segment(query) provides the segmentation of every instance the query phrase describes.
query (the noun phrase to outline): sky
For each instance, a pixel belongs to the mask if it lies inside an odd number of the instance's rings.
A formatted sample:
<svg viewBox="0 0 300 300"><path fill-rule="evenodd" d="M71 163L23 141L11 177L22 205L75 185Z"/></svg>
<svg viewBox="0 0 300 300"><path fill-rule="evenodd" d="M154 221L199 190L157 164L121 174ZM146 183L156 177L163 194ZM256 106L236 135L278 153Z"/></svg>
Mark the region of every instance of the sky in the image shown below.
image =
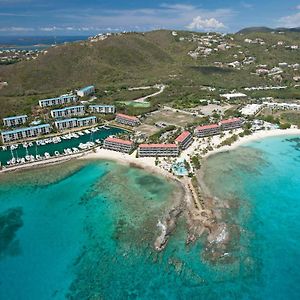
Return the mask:
<svg viewBox="0 0 300 300"><path fill-rule="evenodd" d="M153 0L149 1L139 0L108 0L104 1L86 0L0 0L0 35L82 35L86 36L102 32L133 31L147 31L157 29L165 29L203 31L235 32L243 28L253 26L284 27L300 27L300 0L236 0L192 0L188 1L178 0Z"/></svg>

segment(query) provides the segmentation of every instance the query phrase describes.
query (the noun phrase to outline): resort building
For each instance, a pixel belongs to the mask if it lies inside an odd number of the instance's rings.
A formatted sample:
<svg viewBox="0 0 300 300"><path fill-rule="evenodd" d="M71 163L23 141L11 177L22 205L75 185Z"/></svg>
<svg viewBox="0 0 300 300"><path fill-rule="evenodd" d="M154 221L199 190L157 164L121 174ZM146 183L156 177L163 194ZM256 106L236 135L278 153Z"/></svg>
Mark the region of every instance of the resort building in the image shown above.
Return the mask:
<svg viewBox="0 0 300 300"><path fill-rule="evenodd" d="M77 119L77 127L82 127L94 125L97 123L97 118L95 116L91 116L89 117L81 118Z"/></svg>
<svg viewBox="0 0 300 300"><path fill-rule="evenodd" d="M85 107L82 105L78 106L67 107L62 109L57 109L51 110L51 116L54 118L70 118L74 116L83 116L85 113Z"/></svg>
<svg viewBox="0 0 300 300"><path fill-rule="evenodd" d="M16 116L3 118L3 123L5 127L13 127L22 125L26 123L28 119L28 116L26 115L22 115L20 116Z"/></svg>
<svg viewBox="0 0 300 300"><path fill-rule="evenodd" d="M118 138L109 137L105 139L103 144L103 148L110 150L126 153L130 153L133 149L134 148L133 145L134 145L132 141L120 139Z"/></svg>
<svg viewBox="0 0 300 300"><path fill-rule="evenodd" d="M220 126L217 124L209 124L211 125L199 126L195 129L195 135L200 138L210 136L216 135L220 134Z"/></svg>
<svg viewBox="0 0 300 300"><path fill-rule="evenodd" d="M141 144L138 149L138 156L141 157L157 157L162 156L160 157L167 156L178 156L179 154L179 147L175 144Z"/></svg>
<svg viewBox="0 0 300 300"><path fill-rule="evenodd" d="M110 114L114 114L116 111L116 109L114 105L90 105L89 107L89 111L93 113Z"/></svg>
<svg viewBox="0 0 300 300"><path fill-rule="evenodd" d="M133 116L129 116L124 114L117 114L115 120L116 122L126 125L132 126L136 126L140 124L140 122L138 118Z"/></svg>
<svg viewBox="0 0 300 300"><path fill-rule="evenodd" d="M77 127L77 119L75 118L71 118L73 119L67 119L55 121L55 127L59 130L63 130L72 128Z"/></svg>
<svg viewBox="0 0 300 300"><path fill-rule="evenodd" d="M39 100L39 106L42 107L47 107L72 103L76 102L78 99L79 98L75 95L62 95L60 96L55 98L51 98L42 100Z"/></svg>
<svg viewBox="0 0 300 300"><path fill-rule="evenodd" d="M253 116L257 114L259 112L264 108L264 105L262 104L249 104L247 105L240 110L243 115L248 116Z"/></svg>
<svg viewBox="0 0 300 300"><path fill-rule="evenodd" d="M294 111L300 110L300 104L292 103L284 103L268 102L264 102L263 105L268 108L274 110L296 110Z"/></svg>
<svg viewBox="0 0 300 300"><path fill-rule="evenodd" d="M229 93L227 94L221 94L220 96L221 98L225 98L227 100L231 100L242 99L247 97L247 95L243 93Z"/></svg>
<svg viewBox="0 0 300 300"><path fill-rule="evenodd" d="M51 132L51 126L48 124L44 124L25 128L21 128L10 131L5 131L1 132L1 135L3 143L12 142L12 141L21 140L29 138L36 137L41 135L48 134Z"/></svg>
<svg viewBox="0 0 300 300"><path fill-rule="evenodd" d="M188 148L192 143L193 141L192 134L188 131L183 131L175 140L175 145L176 143L179 147L179 148L183 150Z"/></svg>
<svg viewBox="0 0 300 300"><path fill-rule="evenodd" d="M231 118L233 119L222 120L220 123L220 127L221 125L222 130L230 130L240 128L243 126L243 120L239 118Z"/></svg>
<svg viewBox="0 0 300 300"><path fill-rule="evenodd" d="M97 122L97 118L94 116L89 116L91 117L79 118L75 118L59 120L55 121L55 125L58 130L64 130L79 127L83 127L95 125Z"/></svg>
<svg viewBox="0 0 300 300"><path fill-rule="evenodd" d="M95 88L92 84L91 86L88 86L81 89L77 91L77 95L80 97L82 97L90 95L95 93Z"/></svg>

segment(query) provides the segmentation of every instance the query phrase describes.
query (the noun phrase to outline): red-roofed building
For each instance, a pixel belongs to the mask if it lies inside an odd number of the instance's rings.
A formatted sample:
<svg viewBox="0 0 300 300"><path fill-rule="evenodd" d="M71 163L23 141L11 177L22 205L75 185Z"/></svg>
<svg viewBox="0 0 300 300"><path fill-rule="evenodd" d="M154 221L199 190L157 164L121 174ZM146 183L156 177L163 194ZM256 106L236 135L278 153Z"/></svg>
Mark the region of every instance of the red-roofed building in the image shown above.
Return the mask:
<svg viewBox="0 0 300 300"><path fill-rule="evenodd" d="M193 140L191 133L188 131L183 131L175 140L175 144L176 144L182 149L186 149L192 144Z"/></svg>
<svg viewBox="0 0 300 300"><path fill-rule="evenodd" d="M109 137L105 139L103 144L103 148L110 150L126 153L130 153L133 150L134 146L133 142L128 140L118 139L120 138L118 138Z"/></svg>
<svg viewBox="0 0 300 300"><path fill-rule="evenodd" d="M136 126L140 124L140 122L138 118L136 117L123 114L119 114L121 113L117 114L116 115L115 121L122 124L132 126Z"/></svg>
<svg viewBox="0 0 300 300"><path fill-rule="evenodd" d="M143 157L147 156L149 157L168 156L178 156L179 154L179 149L177 145L175 144L141 144L138 149L138 155L139 157Z"/></svg>
<svg viewBox="0 0 300 300"><path fill-rule="evenodd" d="M195 129L195 132L196 136L201 138L204 137L216 135L220 134L220 126L217 124L209 124L211 125L199 126Z"/></svg>
<svg viewBox="0 0 300 300"><path fill-rule="evenodd" d="M243 126L243 120L239 118L230 118L232 119L222 120L220 123L220 127L221 125L222 130L230 130L239 128Z"/></svg>

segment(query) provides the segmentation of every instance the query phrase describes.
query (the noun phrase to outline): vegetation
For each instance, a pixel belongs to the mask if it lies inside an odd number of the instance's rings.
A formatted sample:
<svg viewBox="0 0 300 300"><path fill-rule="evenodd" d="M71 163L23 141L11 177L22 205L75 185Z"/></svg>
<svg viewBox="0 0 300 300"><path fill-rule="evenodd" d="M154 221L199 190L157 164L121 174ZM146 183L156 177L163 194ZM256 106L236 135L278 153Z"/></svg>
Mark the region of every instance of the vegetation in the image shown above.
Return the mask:
<svg viewBox="0 0 300 300"><path fill-rule="evenodd" d="M170 125L163 128L154 134L149 137L149 141L153 143L158 142L161 136L166 133L170 131L172 131L176 129L176 126L172 125Z"/></svg>
<svg viewBox="0 0 300 300"><path fill-rule="evenodd" d="M282 47L271 47L281 41L288 45L298 44L300 34L296 32L288 32L284 34L250 31L243 34L226 35L223 39L231 48L225 51L213 51L211 55L193 58L187 54L195 50L199 43L191 37L202 37L204 33L179 32L179 36L173 37L170 31L163 30L144 33L132 33L123 35L113 36L102 41L92 43L88 41L71 43L50 48L47 54L38 56L35 60L23 61L10 65L0 65L0 81L8 81L8 86L0 88L0 117L7 115L21 113L30 113L33 107L37 105L39 99L59 95L76 88L90 84L94 84L97 88L98 103L117 103L121 101L129 101L148 94L150 90L138 91L128 91L128 87L133 87L153 85L157 83L163 83L168 86L162 94L150 99L151 107L133 107L129 105L117 104L125 113L137 115L145 113L167 103L171 103L177 108L190 108L207 104L207 100L220 100L220 93L235 90L242 91L244 87L279 84L274 79L268 76L261 77L253 74L256 65L263 64L270 66L278 66L279 62L295 63L299 62L299 53ZM288 84L288 89L281 91L254 91L247 93L252 97L280 96L284 100L299 98L299 91L290 83L294 74L292 70L285 70L281 84ZM245 65L239 69L226 67L227 63L237 60L241 62L250 55L256 58L255 64ZM245 38L262 38L266 45L251 44L243 42ZM238 111L227 111L227 114L239 115ZM202 89L202 87L214 86L215 90ZM214 62L219 62L225 66L217 67Z"/></svg>
<svg viewBox="0 0 300 300"><path fill-rule="evenodd" d="M235 134L230 137L224 140L219 146L219 147L226 146L226 145L229 146L234 143L234 142L238 140L238 135Z"/></svg>
<svg viewBox="0 0 300 300"><path fill-rule="evenodd" d="M192 156L191 159L191 161L193 165L196 170L200 169L201 165L199 157L195 155L196 156Z"/></svg>

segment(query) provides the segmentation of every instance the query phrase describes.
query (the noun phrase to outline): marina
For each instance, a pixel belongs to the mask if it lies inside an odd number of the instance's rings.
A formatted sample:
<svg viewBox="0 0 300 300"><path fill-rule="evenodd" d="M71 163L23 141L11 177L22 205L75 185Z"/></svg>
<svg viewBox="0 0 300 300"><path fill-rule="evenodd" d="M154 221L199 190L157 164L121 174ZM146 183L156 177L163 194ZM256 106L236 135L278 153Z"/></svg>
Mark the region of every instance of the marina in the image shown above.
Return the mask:
<svg viewBox="0 0 300 300"><path fill-rule="evenodd" d="M70 133L55 137L42 139L30 142L25 142L8 146L0 146L0 158L1 166L9 166L42 160L51 158L52 157L56 157L69 155L90 149L97 145L100 145L105 138L124 132L122 129L113 127L99 126L91 129L87 129L77 132Z"/></svg>

